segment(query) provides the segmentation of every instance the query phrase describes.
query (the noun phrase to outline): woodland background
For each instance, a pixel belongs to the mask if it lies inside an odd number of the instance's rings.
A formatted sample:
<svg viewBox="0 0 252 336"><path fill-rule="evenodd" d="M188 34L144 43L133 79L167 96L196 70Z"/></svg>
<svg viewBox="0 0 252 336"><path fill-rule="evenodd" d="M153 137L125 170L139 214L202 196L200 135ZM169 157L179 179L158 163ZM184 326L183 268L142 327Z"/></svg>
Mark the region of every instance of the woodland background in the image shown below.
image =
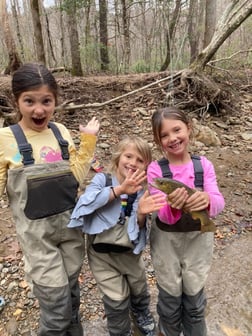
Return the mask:
<svg viewBox="0 0 252 336"><path fill-rule="evenodd" d="M134 73L160 71L168 70L173 71L188 68L196 60L201 60L207 50L208 58L203 60L203 65L225 69L244 69L251 68L252 62L252 40L251 36L252 26L252 0L151 0L147 1L119 0L1 0L0 13L1 20L0 27L0 68L3 74L8 74L15 70L22 62L35 61L44 63L51 68L68 71L73 75L78 76L101 73Z"/></svg>

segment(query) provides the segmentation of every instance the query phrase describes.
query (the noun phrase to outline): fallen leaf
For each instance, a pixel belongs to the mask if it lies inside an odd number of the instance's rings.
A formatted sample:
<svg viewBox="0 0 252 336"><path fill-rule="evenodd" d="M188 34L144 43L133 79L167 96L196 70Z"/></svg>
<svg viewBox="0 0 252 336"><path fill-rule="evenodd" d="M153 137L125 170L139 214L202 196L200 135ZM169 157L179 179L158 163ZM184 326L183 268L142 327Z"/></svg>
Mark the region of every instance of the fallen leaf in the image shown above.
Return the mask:
<svg viewBox="0 0 252 336"><path fill-rule="evenodd" d="M233 329L225 326L223 325L221 325L221 328L224 333L228 336L245 336L241 331L237 329Z"/></svg>
<svg viewBox="0 0 252 336"><path fill-rule="evenodd" d="M22 313L22 309L17 309L13 314L13 316L17 316L21 314Z"/></svg>

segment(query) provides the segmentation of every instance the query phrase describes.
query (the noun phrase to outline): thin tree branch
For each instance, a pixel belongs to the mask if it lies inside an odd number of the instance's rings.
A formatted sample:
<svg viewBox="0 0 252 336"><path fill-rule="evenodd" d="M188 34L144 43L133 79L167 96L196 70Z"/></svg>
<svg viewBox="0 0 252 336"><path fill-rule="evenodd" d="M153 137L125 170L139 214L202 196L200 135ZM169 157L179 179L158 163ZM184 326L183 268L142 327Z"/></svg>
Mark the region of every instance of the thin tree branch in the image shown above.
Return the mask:
<svg viewBox="0 0 252 336"><path fill-rule="evenodd" d="M242 50L238 51L231 55L225 58L222 58L214 60L208 62L207 65L211 64L225 60L229 60L236 56L237 54L242 53L247 53L252 52L252 49L247 49L249 50Z"/></svg>

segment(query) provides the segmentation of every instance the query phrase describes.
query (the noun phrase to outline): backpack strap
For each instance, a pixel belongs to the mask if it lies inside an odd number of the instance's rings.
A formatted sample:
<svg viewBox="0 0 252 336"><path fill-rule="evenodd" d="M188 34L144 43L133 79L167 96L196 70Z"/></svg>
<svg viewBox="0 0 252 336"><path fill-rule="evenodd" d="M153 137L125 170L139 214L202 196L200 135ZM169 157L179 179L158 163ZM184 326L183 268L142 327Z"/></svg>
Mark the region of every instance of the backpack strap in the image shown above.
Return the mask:
<svg viewBox="0 0 252 336"><path fill-rule="evenodd" d="M63 138L59 129L54 122L50 122L49 121L48 126L53 132L60 146L61 150L61 152L63 160L69 160L68 142L67 140L63 139Z"/></svg>
<svg viewBox="0 0 252 336"><path fill-rule="evenodd" d="M201 162L200 156L195 155L191 155L192 163L193 161L195 179L194 183L196 188L203 188L204 182L204 175L203 168ZM169 166L169 161L165 158L163 158L157 161L160 167L162 172L162 176L166 178L172 178L173 176Z"/></svg>
<svg viewBox="0 0 252 336"><path fill-rule="evenodd" d="M32 152L33 152L32 147L27 141L26 137L20 125L18 124L13 124L15 125L10 125L10 128L14 135L16 139L18 145L19 151L22 156L22 162L24 166L27 165L33 164L34 162L34 160Z"/></svg>
<svg viewBox="0 0 252 336"><path fill-rule="evenodd" d="M136 200L137 196L137 191L136 193L128 195L127 204L125 211L125 216L130 216L132 211L134 201ZM112 177L110 173L103 173L105 176L106 181L105 182L105 186L112 186Z"/></svg>

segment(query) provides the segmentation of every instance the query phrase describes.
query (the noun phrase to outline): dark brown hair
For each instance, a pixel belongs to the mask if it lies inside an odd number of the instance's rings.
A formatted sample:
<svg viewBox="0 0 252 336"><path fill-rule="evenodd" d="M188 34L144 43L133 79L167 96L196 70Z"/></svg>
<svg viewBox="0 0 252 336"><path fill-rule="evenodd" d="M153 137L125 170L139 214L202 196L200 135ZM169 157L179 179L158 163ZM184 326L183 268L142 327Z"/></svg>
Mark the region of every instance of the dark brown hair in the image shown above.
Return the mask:
<svg viewBox="0 0 252 336"><path fill-rule="evenodd" d="M12 79L12 92L16 103L22 93L28 91L35 90L39 88L45 84L54 96L55 100L55 104L57 105L58 90L58 86L56 81L54 77L50 71L43 64L33 63L27 63L22 65L18 70L14 72ZM20 120L22 118L18 110L17 112L16 121Z"/></svg>

